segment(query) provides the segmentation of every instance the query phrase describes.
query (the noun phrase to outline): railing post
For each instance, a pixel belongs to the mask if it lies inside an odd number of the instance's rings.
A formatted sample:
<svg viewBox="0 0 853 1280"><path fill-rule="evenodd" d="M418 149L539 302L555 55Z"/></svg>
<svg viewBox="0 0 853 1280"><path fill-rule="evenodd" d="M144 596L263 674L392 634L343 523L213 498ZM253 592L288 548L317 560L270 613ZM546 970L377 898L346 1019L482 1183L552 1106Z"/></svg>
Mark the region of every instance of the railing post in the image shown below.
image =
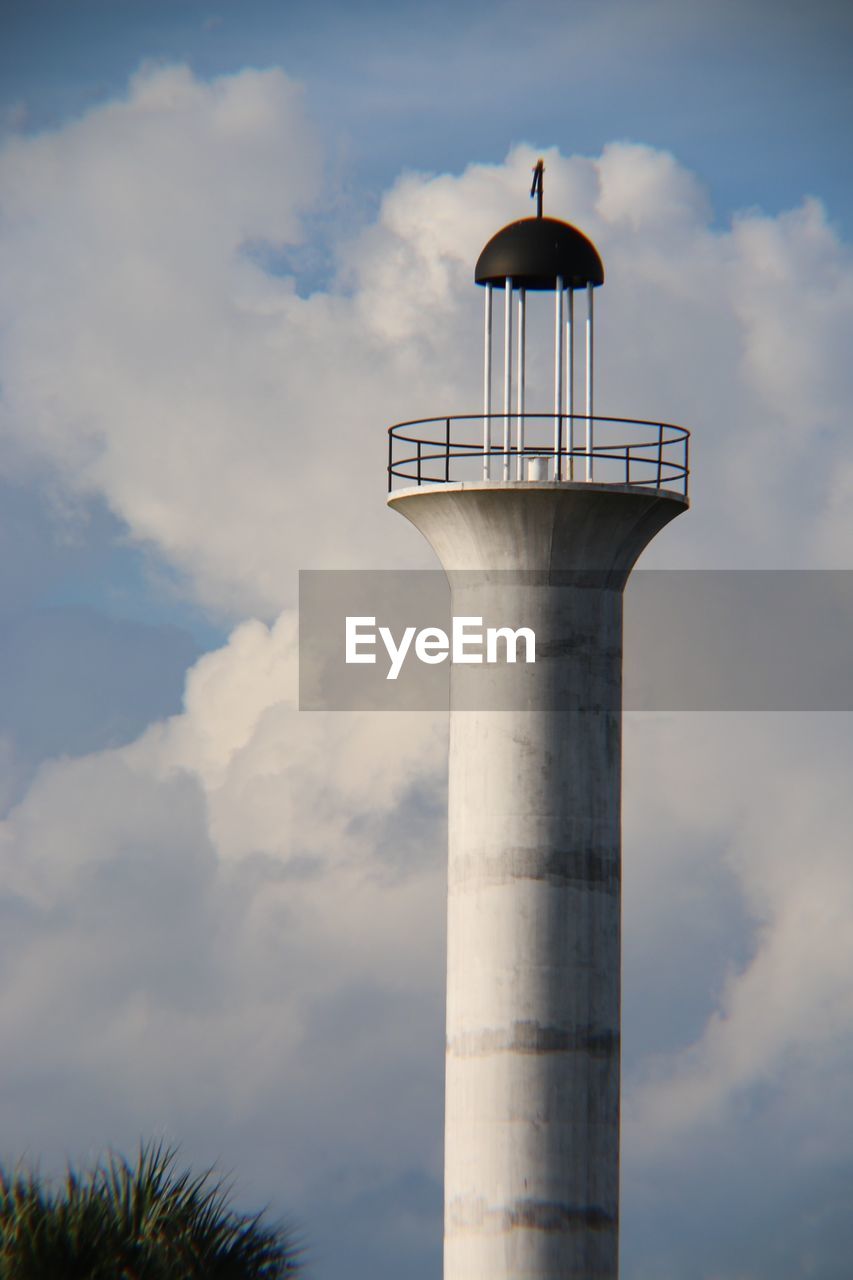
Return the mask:
<svg viewBox="0 0 853 1280"><path fill-rule="evenodd" d="M664 428L663 424L658 424L659 437L658 442L657 486L658 490L661 488L662 476L663 448L663 438Z"/></svg>
<svg viewBox="0 0 853 1280"><path fill-rule="evenodd" d="M683 440L683 464L684 468L683 481L683 494L686 498L688 488L689 466L689 434L685 433Z"/></svg>
<svg viewBox="0 0 853 1280"><path fill-rule="evenodd" d="M626 486L630 486L630 462L631 446L627 445L625 449L625 482Z"/></svg>
<svg viewBox="0 0 853 1280"><path fill-rule="evenodd" d="M418 486L420 486L422 481L421 476L422 441L418 438L417 443L417 454L416 473Z"/></svg>
<svg viewBox="0 0 853 1280"><path fill-rule="evenodd" d="M388 430L388 464L387 468L388 476L388 492L392 492L393 462L393 427Z"/></svg>
<svg viewBox="0 0 853 1280"><path fill-rule="evenodd" d="M451 433L450 418L446 418L446 437L445 442L446 446L445 461L445 483L449 483L450 479L450 461L451 439Z"/></svg>

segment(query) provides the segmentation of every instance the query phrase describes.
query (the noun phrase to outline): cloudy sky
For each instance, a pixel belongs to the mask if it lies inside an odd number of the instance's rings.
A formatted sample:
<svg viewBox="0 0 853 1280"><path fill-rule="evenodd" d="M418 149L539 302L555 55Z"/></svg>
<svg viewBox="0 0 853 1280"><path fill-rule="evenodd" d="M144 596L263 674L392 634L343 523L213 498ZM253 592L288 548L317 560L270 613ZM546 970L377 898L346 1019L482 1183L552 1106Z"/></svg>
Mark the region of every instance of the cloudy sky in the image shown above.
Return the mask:
<svg viewBox="0 0 853 1280"><path fill-rule="evenodd" d="M179 1143L187 1160L233 1172L244 1203L290 1216L304 1229L314 1280L440 1277L446 724L437 715L299 713L294 706L298 569L431 566L428 548L384 503L384 427L396 419L477 409L481 312L471 270L482 243L504 222L527 214L530 167L545 155L547 210L576 222L599 244L609 277L599 305L600 410L685 423L694 430L693 511L660 536L643 563L682 568L853 569L853 176L853 11L839 2L622 0L434 4L286 0L6 0L0 11L0 1035L0 1157L54 1167L153 1135ZM632 713L625 723L623 1272L626 1280L849 1280L853 1232L853 729L849 713Z"/></svg>

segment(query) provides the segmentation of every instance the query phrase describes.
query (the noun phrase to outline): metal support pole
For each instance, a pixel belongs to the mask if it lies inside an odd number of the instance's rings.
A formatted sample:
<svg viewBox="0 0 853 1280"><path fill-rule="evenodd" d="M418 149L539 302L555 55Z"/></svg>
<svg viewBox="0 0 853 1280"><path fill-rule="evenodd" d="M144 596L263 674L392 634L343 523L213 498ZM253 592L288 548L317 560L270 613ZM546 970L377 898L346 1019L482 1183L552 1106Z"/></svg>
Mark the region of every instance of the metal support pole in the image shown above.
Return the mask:
<svg viewBox="0 0 853 1280"><path fill-rule="evenodd" d="M507 277L505 283L505 322L504 345L504 392L503 463L502 474L505 482L510 478L510 443L512 384L512 312L513 290L511 277Z"/></svg>
<svg viewBox="0 0 853 1280"><path fill-rule="evenodd" d="M594 409L593 386L594 339L593 330L594 321L593 308L593 283L587 283L586 349L586 404L585 479L590 482L593 478L593 421Z"/></svg>
<svg viewBox="0 0 853 1280"><path fill-rule="evenodd" d="M521 480L525 478L523 473L524 463L525 426L524 422L525 404L525 369L526 347L526 290L521 287L518 291L518 338L517 361L517 454L516 479Z"/></svg>
<svg viewBox="0 0 853 1280"><path fill-rule="evenodd" d="M574 445L574 366L573 293L571 286L568 291L567 304L566 333L567 357L567 392L566 399L568 418L568 437L569 459L568 476L569 480L574 480L574 459L573 455Z"/></svg>
<svg viewBox="0 0 853 1280"><path fill-rule="evenodd" d="M554 433L554 479L558 481L561 477L563 386L563 304L564 282L562 277L557 277L555 291L555 338L554 349L555 353L554 372L554 412L555 416Z"/></svg>
<svg viewBox="0 0 853 1280"><path fill-rule="evenodd" d="M483 429L483 479L488 480L490 476L491 398L492 368L492 317L493 285L487 283L485 292L484 339Z"/></svg>

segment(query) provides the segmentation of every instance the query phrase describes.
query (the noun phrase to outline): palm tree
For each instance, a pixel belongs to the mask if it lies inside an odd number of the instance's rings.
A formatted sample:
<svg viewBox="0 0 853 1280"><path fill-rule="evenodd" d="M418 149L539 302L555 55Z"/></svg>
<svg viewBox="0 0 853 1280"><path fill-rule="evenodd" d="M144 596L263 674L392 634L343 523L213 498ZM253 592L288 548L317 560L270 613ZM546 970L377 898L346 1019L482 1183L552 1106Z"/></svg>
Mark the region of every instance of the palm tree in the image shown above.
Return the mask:
<svg viewBox="0 0 853 1280"><path fill-rule="evenodd" d="M301 1250L290 1229L263 1225L262 1215L244 1216L230 1208L227 1187L209 1170L198 1176L176 1170L176 1151L159 1144L141 1145L135 1166L114 1154L81 1178L70 1167L62 1187L51 1191L34 1172L9 1176L0 1169L0 1280L281 1280L299 1276Z"/></svg>

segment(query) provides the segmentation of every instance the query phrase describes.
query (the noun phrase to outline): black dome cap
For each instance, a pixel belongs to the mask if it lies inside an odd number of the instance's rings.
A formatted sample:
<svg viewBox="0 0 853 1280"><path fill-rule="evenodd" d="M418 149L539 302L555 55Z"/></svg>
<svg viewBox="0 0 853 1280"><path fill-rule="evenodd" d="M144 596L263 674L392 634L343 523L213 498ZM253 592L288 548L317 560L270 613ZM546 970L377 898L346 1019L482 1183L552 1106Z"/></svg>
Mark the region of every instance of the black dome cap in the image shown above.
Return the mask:
<svg viewBox="0 0 853 1280"><path fill-rule="evenodd" d="M475 268L475 283L483 285L491 284L503 288L507 277L511 277L514 287L536 290L554 289L558 278L562 277L565 286L573 289L601 285L604 280L603 263L593 243L575 227L557 219L543 216L526 218L509 224L492 237L481 252Z"/></svg>

